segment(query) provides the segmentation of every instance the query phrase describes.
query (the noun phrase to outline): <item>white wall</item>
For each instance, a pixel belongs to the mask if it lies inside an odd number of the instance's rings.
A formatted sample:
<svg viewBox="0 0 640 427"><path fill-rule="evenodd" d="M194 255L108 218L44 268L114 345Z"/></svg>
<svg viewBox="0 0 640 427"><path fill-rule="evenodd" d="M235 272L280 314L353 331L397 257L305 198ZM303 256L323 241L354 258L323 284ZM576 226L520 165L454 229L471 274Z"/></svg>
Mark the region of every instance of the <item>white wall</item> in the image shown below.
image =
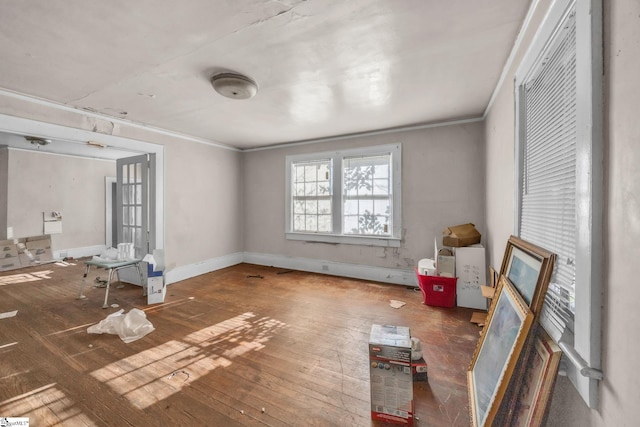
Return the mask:
<svg viewBox="0 0 640 427"><path fill-rule="evenodd" d="M599 389L600 406L597 410L589 410L566 378L559 376L554 393L548 426L630 426L638 424L637 406L640 401L640 371L636 369L640 343L634 336L635 327L640 321L638 306L640 291L634 266L638 259L637 242L640 238L640 122L638 115L640 108L640 86L637 81L640 68L640 3L636 0L604 0L604 90L605 200L603 304L603 369L605 378ZM549 1L541 1L523 45L486 119L486 199L487 235L491 263L499 266L507 236L513 232L514 180L514 130L513 73L543 15L549 7Z"/></svg>
<svg viewBox="0 0 640 427"><path fill-rule="evenodd" d="M483 177L483 126L481 122L469 123L358 137L290 147L249 152L244 154L244 247L246 252L316 259L369 266L412 269L420 258L433 257L433 238L441 235L444 227L473 221L481 232L484 226ZM403 240L400 248L384 248L355 245L314 243L285 240L285 155L388 144L398 142L402 144L402 189Z"/></svg>
<svg viewBox="0 0 640 427"><path fill-rule="evenodd" d="M9 149L8 169L7 226L13 227L14 237L25 237L43 234L43 212L59 211L63 213L62 234L52 234L52 250L57 251L105 244L105 176L115 176L115 162L58 155L13 149Z"/></svg>

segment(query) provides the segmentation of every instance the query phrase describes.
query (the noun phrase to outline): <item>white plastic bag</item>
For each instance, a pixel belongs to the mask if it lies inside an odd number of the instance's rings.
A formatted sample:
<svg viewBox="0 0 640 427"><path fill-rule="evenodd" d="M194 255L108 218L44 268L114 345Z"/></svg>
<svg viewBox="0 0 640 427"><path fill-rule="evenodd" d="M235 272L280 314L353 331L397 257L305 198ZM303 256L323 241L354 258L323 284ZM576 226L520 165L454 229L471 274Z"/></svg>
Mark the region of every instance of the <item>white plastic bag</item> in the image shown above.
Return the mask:
<svg viewBox="0 0 640 427"><path fill-rule="evenodd" d="M155 329L151 323L146 317L145 311L135 308L125 314L123 309L109 315L103 320L98 323L87 328L87 333L98 334L106 333L118 335L126 343L130 343L143 337Z"/></svg>

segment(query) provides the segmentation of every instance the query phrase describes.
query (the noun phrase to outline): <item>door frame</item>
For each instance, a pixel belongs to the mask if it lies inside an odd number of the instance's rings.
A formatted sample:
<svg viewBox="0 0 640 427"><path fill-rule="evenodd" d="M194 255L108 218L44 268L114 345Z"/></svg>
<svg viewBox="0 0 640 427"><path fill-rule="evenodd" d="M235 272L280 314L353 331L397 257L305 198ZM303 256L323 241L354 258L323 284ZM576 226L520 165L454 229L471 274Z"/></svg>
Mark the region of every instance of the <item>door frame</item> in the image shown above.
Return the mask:
<svg viewBox="0 0 640 427"><path fill-rule="evenodd" d="M156 217L155 236L157 249L164 249L164 155L165 147L162 145L106 134L28 119L0 114L0 131L21 135L29 135L77 142L84 145L87 141L97 141L112 147L130 151L134 154L151 153L156 154L155 175L155 182L156 188L155 195Z"/></svg>
<svg viewBox="0 0 640 427"><path fill-rule="evenodd" d="M116 177L111 177L107 176L105 179L105 244L107 248L113 247L113 234L114 226L116 219L113 215L114 202L113 193L114 186L116 185Z"/></svg>

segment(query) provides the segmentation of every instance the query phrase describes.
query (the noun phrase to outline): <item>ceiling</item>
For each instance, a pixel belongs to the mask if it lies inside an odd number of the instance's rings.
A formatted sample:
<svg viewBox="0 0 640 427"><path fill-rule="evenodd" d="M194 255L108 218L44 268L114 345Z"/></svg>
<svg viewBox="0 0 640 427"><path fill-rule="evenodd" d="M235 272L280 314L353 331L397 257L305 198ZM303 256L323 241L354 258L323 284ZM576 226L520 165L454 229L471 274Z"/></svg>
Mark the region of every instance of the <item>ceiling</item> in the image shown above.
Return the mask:
<svg viewBox="0 0 640 427"><path fill-rule="evenodd" d="M206 0L109 0L34 0L4 3L0 17L0 89L242 149L353 134L370 131L480 117L487 106L526 15L531 0L238 0L234 1ZM226 99L214 91L210 83L211 75L227 71L243 73L258 83L258 95L248 100Z"/></svg>

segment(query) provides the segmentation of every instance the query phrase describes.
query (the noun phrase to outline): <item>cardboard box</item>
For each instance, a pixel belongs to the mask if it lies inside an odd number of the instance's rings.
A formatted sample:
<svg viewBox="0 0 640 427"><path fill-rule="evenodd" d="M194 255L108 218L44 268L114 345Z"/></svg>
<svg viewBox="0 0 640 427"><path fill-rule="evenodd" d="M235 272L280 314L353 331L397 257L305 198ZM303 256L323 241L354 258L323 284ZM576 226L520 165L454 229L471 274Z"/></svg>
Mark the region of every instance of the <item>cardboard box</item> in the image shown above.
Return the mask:
<svg viewBox="0 0 640 427"><path fill-rule="evenodd" d="M371 397L371 419L379 421L403 425L412 426L414 418L413 391L413 378L411 364L411 339L409 327L382 325L372 325L369 344L369 354Z"/></svg>
<svg viewBox="0 0 640 427"><path fill-rule="evenodd" d="M462 247L480 243L481 239L481 235L472 223L466 223L468 224L463 224L446 228L443 232L443 245L453 247Z"/></svg>
<svg viewBox="0 0 640 427"><path fill-rule="evenodd" d="M412 360L411 364L413 380L415 382L428 382L427 363L424 358L421 358L416 360Z"/></svg>
<svg viewBox="0 0 640 427"><path fill-rule="evenodd" d="M25 245L27 250L31 255L30 258L25 251L22 253L20 259L24 266L37 265L41 263L53 260L53 254L51 248L51 241L49 235L44 235L38 236L27 237Z"/></svg>
<svg viewBox="0 0 640 427"><path fill-rule="evenodd" d="M0 271L6 271L23 267L22 266L19 257L18 248L13 240L2 240L0 243Z"/></svg>
<svg viewBox="0 0 640 427"><path fill-rule="evenodd" d="M0 258L2 259L7 258L18 257L18 249L16 245L13 240L2 240L0 243Z"/></svg>
<svg viewBox="0 0 640 427"><path fill-rule="evenodd" d="M166 295L166 287L163 276L156 276L154 277L148 277L147 282L147 299L148 304L154 304L163 303L165 299Z"/></svg>

